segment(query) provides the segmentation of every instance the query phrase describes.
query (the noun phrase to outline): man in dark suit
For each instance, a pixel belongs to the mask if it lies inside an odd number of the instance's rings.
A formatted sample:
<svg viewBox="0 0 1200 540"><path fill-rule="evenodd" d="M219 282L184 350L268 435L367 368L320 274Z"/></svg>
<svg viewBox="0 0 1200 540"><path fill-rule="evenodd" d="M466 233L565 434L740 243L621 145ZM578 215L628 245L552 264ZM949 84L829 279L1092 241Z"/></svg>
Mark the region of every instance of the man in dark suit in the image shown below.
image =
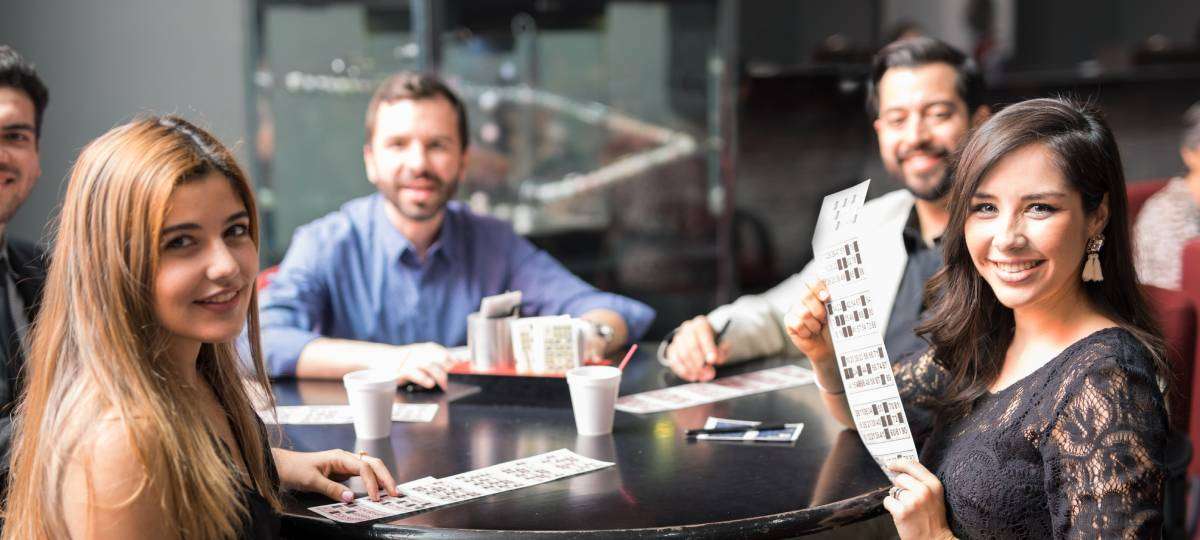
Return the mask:
<svg viewBox="0 0 1200 540"><path fill-rule="evenodd" d="M7 224L30 193L41 173L38 151L43 115L48 99L47 89L30 64L26 63L16 51L6 45L0 45L0 490L7 486L12 433L12 413L20 391L23 362L28 345L26 334L37 309L45 276L45 263L42 252L35 244L13 238L6 231Z"/></svg>

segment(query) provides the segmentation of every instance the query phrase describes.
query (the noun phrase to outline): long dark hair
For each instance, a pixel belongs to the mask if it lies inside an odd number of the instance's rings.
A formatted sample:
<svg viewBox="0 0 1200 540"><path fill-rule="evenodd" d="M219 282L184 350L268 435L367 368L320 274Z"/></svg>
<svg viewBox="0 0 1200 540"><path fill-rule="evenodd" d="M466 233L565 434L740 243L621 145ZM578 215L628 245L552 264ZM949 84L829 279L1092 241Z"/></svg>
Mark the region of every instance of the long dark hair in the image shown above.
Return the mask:
<svg viewBox="0 0 1200 540"><path fill-rule="evenodd" d="M1099 111L1068 99L1055 98L1024 101L1005 108L971 133L957 156L949 209L950 219L943 241L945 265L926 286L926 300L931 308L925 322L915 329L933 346L934 360L950 373L949 390L943 401L944 411L952 415L965 414L976 399L984 394L997 377L1014 333L1013 311L1001 304L975 267L967 247L964 228L971 208L971 198L989 172L1005 157L1028 145L1039 144L1049 152L1056 167L1081 195L1085 212L1093 213L1108 196L1109 219L1102 232L1106 240L1099 255L1104 280L1084 283L1084 292L1093 306L1133 335L1150 351L1160 375L1166 381L1165 345L1132 266L1132 246L1124 175L1118 149L1110 130Z"/></svg>

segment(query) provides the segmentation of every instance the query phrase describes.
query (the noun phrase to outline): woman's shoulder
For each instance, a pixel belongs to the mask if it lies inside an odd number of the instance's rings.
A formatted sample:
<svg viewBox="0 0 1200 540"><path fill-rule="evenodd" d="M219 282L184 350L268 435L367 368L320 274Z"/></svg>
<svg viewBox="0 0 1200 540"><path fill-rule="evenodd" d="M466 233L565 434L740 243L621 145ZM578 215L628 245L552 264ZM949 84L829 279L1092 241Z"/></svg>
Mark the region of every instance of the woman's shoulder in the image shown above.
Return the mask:
<svg viewBox="0 0 1200 540"><path fill-rule="evenodd" d="M151 537L162 528L160 503L163 495L151 477L145 464L146 458L138 443L144 444L156 435L153 431L134 429L145 426L146 419L103 413L80 437L65 467L63 491L77 496L63 498L63 513L67 516L68 528L74 532L99 531L119 537L145 533Z"/></svg>
<svg viewBox="0 0 1200 540"><path fill-rule="evenodd" d="M121 415L115 412L108 411L101 414L82 431L72 451L71 463L87 466L89 476L111 476L117 479L132 476L144 476L143 457L137 441L141 441L144 445L158 435L152 430L148 430L149 423L147 419L136 416Z"/></svg>
<svg viewBox="0 0 1200 540"><path fill-rule="evenodd" d="M1130 331L1118 326L1111 326L1093 332L1074 343L1063 352L1064 373L1087 373L1117 368L1128 370L1153 373L1155 365L1153 356L1148 348Z"/></svg>
<svg viewBox="0 0 1200 540"><path fill-rule="evenodd" d="M1155 360L1149 349L1129 330L1119 327L1110 327L1095 332L1074 343L1060 356L1058 368L1054 370L1057 375L1057 381L1048 381L1048 387L1056 389L1054 402L1060 410L1074 402L1083 402L1120 404L1129 400L1148 399L1155 402L1162 402L1162 397Z"/></svg>

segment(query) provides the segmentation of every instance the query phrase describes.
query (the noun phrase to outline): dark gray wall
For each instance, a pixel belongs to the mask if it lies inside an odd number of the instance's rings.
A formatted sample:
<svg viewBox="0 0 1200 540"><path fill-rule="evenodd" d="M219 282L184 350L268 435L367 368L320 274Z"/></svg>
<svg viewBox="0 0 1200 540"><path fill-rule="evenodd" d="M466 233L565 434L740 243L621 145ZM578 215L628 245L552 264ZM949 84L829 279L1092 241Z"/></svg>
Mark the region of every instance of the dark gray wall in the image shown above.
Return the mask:
<svg viewBox="0 0 1200 540"><path fill-rule="evenodd" d="M0 18L0 41L16 48L37 66L51 93L41 141L42 176L33 193L8 227L15 236L29 239L40 238L51 215L57 210L70 165L86 142L141 112L178 113L211 129L226 144L239 145L238 156L245 164L246 100L244 57L248 0L107 0L100 2L72 0L5 1Z"/></svg>

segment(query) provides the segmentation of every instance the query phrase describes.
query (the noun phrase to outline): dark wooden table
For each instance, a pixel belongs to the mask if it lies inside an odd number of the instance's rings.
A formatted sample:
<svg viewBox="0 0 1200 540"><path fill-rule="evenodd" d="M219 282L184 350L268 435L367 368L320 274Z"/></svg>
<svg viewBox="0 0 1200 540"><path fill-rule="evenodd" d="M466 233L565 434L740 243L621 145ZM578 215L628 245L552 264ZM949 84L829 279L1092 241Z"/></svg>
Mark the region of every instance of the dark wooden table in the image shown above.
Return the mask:
<svg viewBox="0 0 1200 540"><path fill-rule="evenodd" d="M286 537L415 538L700 538L789 537L818 531L880 515L888 483L854 433L844 429L826 413L815 386L808 385L662 413L639 415L617 412L612 436L577 437L569 402L564 401L566 382L558 381L562 388L547 387L547 401L540 405L511 405L495 389L452 382L448 392L400 394L398 402L439 402L440 410L431 423L394 423L390 440L356 442L352 426L286 426L283 445L306 451L330 449L365 450L384 459L399 483L427 476L443 477L565 447L588 457L617 463L608 469L478 499L398 519L363 525L341 525L308 511L306 507L333 502L305 494L289 502L283 525ZM806 424L798 441L791 445L687 441L683 430L701 426L709 415L727 418ZM646 344L627 368L621 384L621 396L680 383L653 359L654 344ZM275 390L280 405L346 403L341 381L278 381ZM776 366L793 361L771 358L721 370L718 376Z"/></svg>

